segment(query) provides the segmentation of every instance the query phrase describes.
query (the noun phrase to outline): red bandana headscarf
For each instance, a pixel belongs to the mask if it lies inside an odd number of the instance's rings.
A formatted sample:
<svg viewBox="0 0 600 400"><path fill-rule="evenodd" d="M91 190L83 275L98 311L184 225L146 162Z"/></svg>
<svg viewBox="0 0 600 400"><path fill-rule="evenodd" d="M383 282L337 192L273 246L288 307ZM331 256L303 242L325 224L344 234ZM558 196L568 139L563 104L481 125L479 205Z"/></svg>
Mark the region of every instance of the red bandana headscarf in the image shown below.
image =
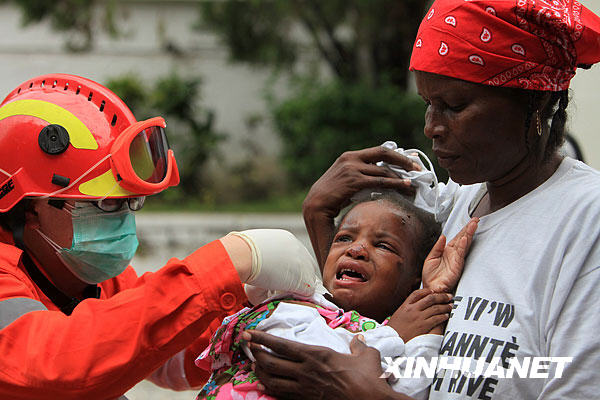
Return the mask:
<svg viewBox="0 0 600 400"><path fill-rule="evenodd" d="M514 87L533 90L556 91L567 89L578 65L600 62L600 18L574 0L436 0L420 25L411 58L410 69L434 73L473 82L496 86Z"/></svg>

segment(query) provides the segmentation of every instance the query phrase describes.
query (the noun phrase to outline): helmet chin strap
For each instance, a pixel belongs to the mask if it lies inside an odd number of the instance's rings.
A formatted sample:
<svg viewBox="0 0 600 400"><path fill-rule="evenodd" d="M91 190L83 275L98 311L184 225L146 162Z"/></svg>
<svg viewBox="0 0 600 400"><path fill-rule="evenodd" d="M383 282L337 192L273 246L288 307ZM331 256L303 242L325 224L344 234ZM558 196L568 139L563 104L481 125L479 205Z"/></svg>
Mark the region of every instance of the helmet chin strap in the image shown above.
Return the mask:
<svg viewBox="0 0 600 400"><path fill-rule="evenodd" d="M66 315L70 315L74 309L82 300L69 296L56 287L40 270L26 249L24 242L25 214L24 210L17 214L10 227L13 233L13 239L16 247L20 248L22 252L21 260L26 269L27 273L34 282L51 301ZM83 298L99 298L101 293L101 288L97 285L88 285L83 292Z"/></svg>

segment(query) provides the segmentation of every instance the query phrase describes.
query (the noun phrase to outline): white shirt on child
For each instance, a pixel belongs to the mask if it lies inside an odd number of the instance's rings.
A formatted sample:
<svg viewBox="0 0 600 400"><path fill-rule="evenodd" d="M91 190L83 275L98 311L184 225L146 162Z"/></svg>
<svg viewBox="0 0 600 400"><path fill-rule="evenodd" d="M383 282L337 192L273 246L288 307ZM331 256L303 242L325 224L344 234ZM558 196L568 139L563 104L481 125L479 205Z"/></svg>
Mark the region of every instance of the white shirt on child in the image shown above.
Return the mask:
<svg viewBox="0 0 600 400"><path fill-rule="evenodd" d="M327 325L326 321L315 308L297 304L281 302L277 307L272 315L257 324L257 330L264 331L279 337L307 344L324 346L341 353L350 354L349 344L356 334L340 327L333 329ZM367 345L375 348L380 352L384 371L388 368L385 357L424 357L428 360L438 355L442 337L441 335L421 335L405 343L393 328L385 325L378 324L375 328L359 333L364 336ZM420 378L406 378L396 379L391 375L387 380L394 390L411 396L417 399L426 399L431 380L424 376ZM337 306L327 300L320 294L316 294L308 301L333 310L340 310ZM403 368L399 368L400 373L404 374Z"/></svg>

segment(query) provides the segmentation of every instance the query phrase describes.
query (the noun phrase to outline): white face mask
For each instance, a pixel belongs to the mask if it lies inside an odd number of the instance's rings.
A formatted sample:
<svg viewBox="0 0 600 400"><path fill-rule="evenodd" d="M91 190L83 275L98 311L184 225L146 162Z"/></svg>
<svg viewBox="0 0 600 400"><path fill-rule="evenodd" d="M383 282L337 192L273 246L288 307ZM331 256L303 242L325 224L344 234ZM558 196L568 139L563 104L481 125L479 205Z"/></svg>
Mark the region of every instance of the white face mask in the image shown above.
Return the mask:
<svg viewBox="0 0 600 400"><path fill-rule="evenodd" d="M413 170L407 171L398 166L389 164L382 162L377 163L378 166L386 166L404 179L410 179L412 184L416 189L414 204L418 207L422 208L434 214L436 221L443 222L447 219L454 203L454 195L459 187L459 185L450 179L447 184L439 183L432 164L428 157L421 151L417 149L409 149L405 150L397 147L396 143L392 141L386 141L382 146L392 150L409 158L421 167L420 171ZM421 157L427 162L429 169L426 168Z"/></svg>

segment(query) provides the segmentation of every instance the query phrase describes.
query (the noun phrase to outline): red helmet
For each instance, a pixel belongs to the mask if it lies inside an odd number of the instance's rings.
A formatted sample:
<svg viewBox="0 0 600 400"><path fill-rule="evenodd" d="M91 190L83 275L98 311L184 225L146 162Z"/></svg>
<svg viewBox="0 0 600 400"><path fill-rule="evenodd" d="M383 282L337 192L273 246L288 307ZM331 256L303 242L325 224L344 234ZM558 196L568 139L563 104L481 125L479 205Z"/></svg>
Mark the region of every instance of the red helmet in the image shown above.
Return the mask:
<svg viewBox="0 0 600 400"><path fill-rule="evenodd" d="M173 152L169 148L164 130L165 123L161 116L138 122L123 101L110 90L95 82L81 77L63 74L52 74L38 77L25 82L10 93L0 105L0 212L8 211L24 197L49 197L69 199L93 199L135 197L154 194L179 183L179 176Z"/></svg>

